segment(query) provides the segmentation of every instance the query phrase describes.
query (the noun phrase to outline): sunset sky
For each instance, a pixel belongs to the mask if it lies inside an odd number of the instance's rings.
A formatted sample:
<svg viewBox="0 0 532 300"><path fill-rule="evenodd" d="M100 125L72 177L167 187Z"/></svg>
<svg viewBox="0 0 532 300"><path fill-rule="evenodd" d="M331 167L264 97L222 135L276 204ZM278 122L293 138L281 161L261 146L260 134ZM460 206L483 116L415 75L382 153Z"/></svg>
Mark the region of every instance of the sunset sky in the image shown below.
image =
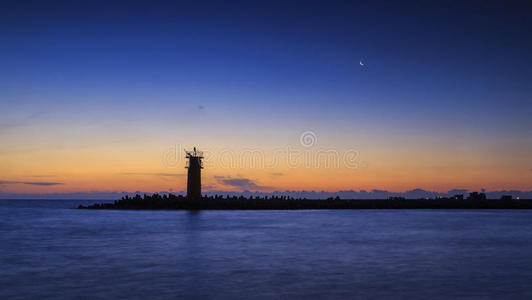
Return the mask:
<svg viewBox="0 0 532 300"><path fill-rule="evenodd" d="M205 152L204 191L344 190L379 189L402 191L417 188L443 192L454 188L498 190L507 189L532 190L532 11L530 4L478 1L421 1L416 3L368 1L363 4L328 1L270 1L159 3L136 1L111 5L102 1L38 2L1 1L0 12L0 193L58 193L120 191L183 191L186 186L184 151L196 146Z"/></svg>

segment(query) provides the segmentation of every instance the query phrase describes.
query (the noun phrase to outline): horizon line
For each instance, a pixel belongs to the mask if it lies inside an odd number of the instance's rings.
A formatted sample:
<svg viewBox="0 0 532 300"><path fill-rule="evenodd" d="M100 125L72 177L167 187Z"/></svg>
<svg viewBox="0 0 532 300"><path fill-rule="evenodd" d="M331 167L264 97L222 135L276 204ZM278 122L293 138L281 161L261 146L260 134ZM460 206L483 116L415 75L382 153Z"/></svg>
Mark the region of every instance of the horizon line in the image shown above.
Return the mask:
<svg viewBox="0 0 532 300"><path fill-rule="evenodd" d="M240 196L278 196L282 195L313 199L319 199L338 196L343 199L379 199L391 197L403 197L411 199L416 198L425 198L448 197L461 194L465 195L471 192L483 192L490 198L500 198L503 194L528 198L532 198L532 190L494 190L488 191L484 189L479 190L459 189L451 189L445 192L432 191L419 188L414 189L401 192L375 189L371 190L340 190L336 191L294 190L290 190L266 192L246 190L238 191L214 190L201 193L206 196L219 195ZM144 194L149 195L158 194L162 195L167 194L184 195L186 191L158 191L154 192L140 191L129 192L125 191L94 191L86 192L81 191L77 192L51 193L12 193L0 192L0 199L5 200L106 200L119 199L123 196L129 195Z"/></svg>

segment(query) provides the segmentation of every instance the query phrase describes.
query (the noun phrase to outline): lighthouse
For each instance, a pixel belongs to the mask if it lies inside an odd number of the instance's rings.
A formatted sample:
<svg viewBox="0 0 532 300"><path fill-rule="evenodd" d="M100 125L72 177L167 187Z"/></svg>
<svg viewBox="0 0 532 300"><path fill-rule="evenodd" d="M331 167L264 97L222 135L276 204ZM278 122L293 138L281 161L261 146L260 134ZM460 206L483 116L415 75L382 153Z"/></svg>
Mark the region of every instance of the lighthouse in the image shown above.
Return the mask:
<svg viewBox="0 0 532 300"><path fill-rule="evenodd" d="M203 161L202 163L203 156L203 152L196 150L195 146L193 151L186 151L186 157L188 160L185 168L188 168L187 194L187 197L191 199L197 199L201 198L201 170L203 167Z"/></svg>

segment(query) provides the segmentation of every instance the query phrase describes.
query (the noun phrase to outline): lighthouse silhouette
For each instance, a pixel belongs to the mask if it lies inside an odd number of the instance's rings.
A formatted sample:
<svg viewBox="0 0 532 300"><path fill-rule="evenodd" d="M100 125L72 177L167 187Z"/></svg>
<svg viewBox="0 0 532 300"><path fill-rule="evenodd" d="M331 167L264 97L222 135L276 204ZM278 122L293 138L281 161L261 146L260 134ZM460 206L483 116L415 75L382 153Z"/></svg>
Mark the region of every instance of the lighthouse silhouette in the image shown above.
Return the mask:
<svg viewBox="0 0 532 300"><path fill-rule="evenodd" d="M188 168L187 194L187 197L193 199L197 199L201 198L201 170L203 167L203 161L202 163L203 156L203 152L196 150L195 146L193 151L186 151L186 157L188 160L185 168Z"/></svg>

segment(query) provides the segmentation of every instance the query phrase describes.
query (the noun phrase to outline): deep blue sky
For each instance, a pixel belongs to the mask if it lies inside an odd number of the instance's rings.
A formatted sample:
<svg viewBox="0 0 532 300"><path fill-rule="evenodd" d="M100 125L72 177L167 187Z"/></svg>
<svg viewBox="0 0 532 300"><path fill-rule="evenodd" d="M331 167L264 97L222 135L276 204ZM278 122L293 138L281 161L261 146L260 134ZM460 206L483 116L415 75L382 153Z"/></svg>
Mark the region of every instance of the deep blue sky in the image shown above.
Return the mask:
<svg viewBox="0 0 532 300"><path fill-rule="evenodd" d="M155 101L177 89L184 95L205 96L203 106L216 105L215 95L229 98L235 94L256 94L266 97L272 106L288 105L288 109L309 104L309 110L324 114L381 113L388 117L413 117L434 120L434 115L462 119L482 115L489 119L510 118L519 122L508 129L519 129L530 110L532 67L531 6L512 3L489 4L482 1L453 1L445 2L423 1L416 3L370 3L262 1L195 3L155 3L145 1L113 3L94 1L55 2L51 1L3 1L0 14L1 76L3 96L20 95L23 88L30 85L35 92L54 93L54 89L62 89L67 94L90 90L95 84L102 93L131 93L140 96L150 96ZM325 97L328 104L343 107L340 111L319 108ZM366 64L366 69L359 66L360 59ZM253 109L268 107L263 103Z"/></svg>
<svg viewBox="0 0 532 300"><path fill-rule="evenodd" d="M530 2L488 1L351 2L347 1L215 1L165 2L143 1L1 1L0 8L0 132L8 142L3 150L7 153L24 143L31 144L38 134L42 140L38 147L47 147L52 143L83 147L89 139L100 143L156 135L162 139L175 140L177 136L197 142L220 139L232 144L276 146L276 140L286 142L304 130L313 130L331 144L350 146L352 141L369 149L386 143L409 143L416 148L419 136L451 143L471 143L475 149L487 147L492 151L481 154L495 160L494 151L505 156L519 156L524 169L529 171L532 130L532 10ZM80 135L60 131L65 127L76 128ZM93 123L105 124L105 128L86 129ZM232 140L235 130L249 129ZM134 121L138 129L122 125ZM28 129L33 125L42 128L43 132Z"/></svg>

